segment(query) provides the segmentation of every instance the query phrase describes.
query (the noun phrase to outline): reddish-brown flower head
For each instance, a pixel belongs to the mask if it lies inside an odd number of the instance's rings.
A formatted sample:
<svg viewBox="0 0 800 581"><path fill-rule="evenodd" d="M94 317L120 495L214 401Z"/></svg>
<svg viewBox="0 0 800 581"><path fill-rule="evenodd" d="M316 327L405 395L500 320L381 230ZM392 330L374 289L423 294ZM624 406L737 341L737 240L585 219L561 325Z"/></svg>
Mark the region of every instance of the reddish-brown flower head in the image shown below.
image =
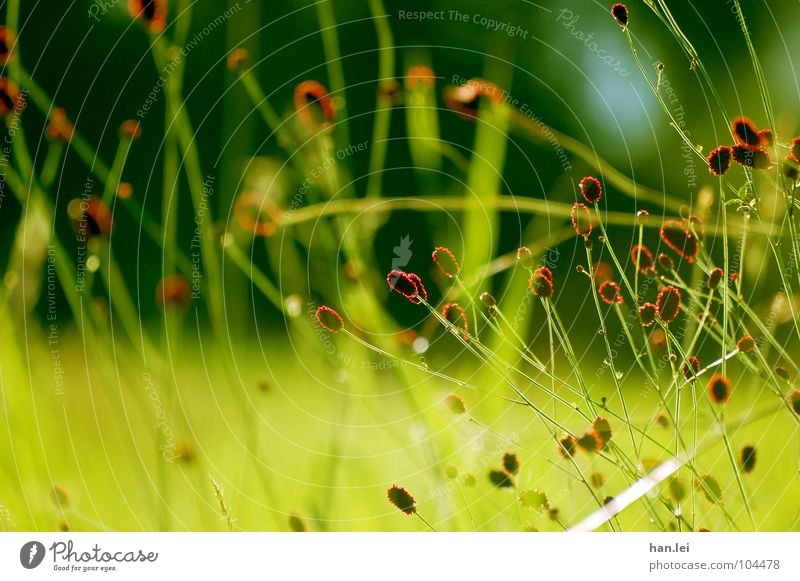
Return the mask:
<svg viewBox="0 0 800 581"><path fill-rule="evenodd" d="M594 453L602 449L602 444L593 431L587 431L579 438L576 441L577 446L588 453Z"/></svg>
<svg viewBox="0 0 800 581"><path fill-rule="evenodd" d="M762 146L766 147L773 146L775 141L775 137L771 129L764 129L758 132L760 137Z"/></svg>
<svg viewBox="0 0 800 581"><path fill-rule="evenodd" d="M128 0L128 6L129 14L134 19L141 19L152 33L159 33L163 31L166 25L167 15L167 0Z"/></svg>
<svg viewBox="0 0 800 581"><path fill-rule="evenodd" d="M737 347L740 352L745 353L749 353L754 350L756 345L754 340L751 336L747 335L740 338L737 343Z"/></svg>
<svg viewBox="0 0 800 581"><path fill-rule="evenodd" d="M418 296L413 298L409 297L409 300L414 304L420 304L422 299L427 301L428 297L427 291L420 277L415 273L407 273L408 278L415 284L417 288Z"/></svg>
<svg viewBox="0 0 800 581"><path fill-rule="evenodd" d="M278 230L278 221L283 213L280 209L264 192L245 191L237 196L233 208L233 213L238 223L244 231L254 236L267 237L275 235Z"/></svg>
<svg viewBox="0 0 800 581"><path fill-rule="evenodd" d="M699 372L701 368L701 364L698 358L694 356L690 356L684 363L681 368L681 370L686 380L692 382L696 379L696 376Z"/></svg>
<svg viewBox="0 0 800 581"><path fill-rule="evenodd" d="M500 102L502 98L502 92L498 86L491 82L478 78L474 78L461 85L449 87L445 92L444 96L444 100L447 107L459 113L464 117L469 119L473 119L477 117L482 96L495 103Z"/></svg>
<svg viewBox="0 0 800 581"><path fill-rule="evenodd" d="M619 285L613 281L607 281L602 283L598 289L598 293L603 301L609 304L623 304L623 299Z"/></svg>
<svg viewBox="0 0 800 581"><path fill-rule="evenodd" d="M322 305L316 309L316 319L323 328L332 333L338 333L344 329L344 322L340 314L332 308L326 305Z"/></svg>
<svg viewBox="0 0 800 581"><path fill-rule="evenodd" d="M719 373L715 373L708 382L708 389L709 395L712 401L719 404L727 402L730 396L732 388L730 380L725 376Z"/></svg>
<svg viewBox="0 0 800 581"><path fill-rule="evenodd" d="M642 274L647 275L655 271L655 263L653 253L644 245L635 245L631 252L631 259L636 267Z"/></svg>
<svg viewBox="0 0 800 581"><path fill-rule="evenodd" d="M604 448L612 438L612 430L609 421L602 416L598 416L594 421L592 425L592 431L598 441L600 449Z"/></svg>
<svg viewBox="0 0 800 581"><path fill-rule="evenodd" d="M570 214L572 225L577 234L586 238L591 235L592 227L591 215L586 205L582 203L574 203Z"/></svg>
<svg viewBox="0 0 800 581"><path fill-rule="evenodd" d="M87 199L76 199L71 201L68 207L68 214L74 219L73 226L78 235L87 239L101 236L106 237L110 235L112 228L112 213L106 204L99 198L95 196L92 196Z"/></svg>
<svg viewBox="0 0 800 581"><path fill-rule="evenodd" d="M446 277L453 278L459 275L461 271L460 266L453 253L448 248L439 246L441 247L436 247L432 254L433 261Z"/></svg>
<svg viewBox="0 0 800 581"><path fill-rule="evenodd" d="M710 172L717 176L724 175L729 169L731 164L732 154L731 148L726 146L720 146L711 152L707 159Z"/></svg>
<svg viewBox="0 0 800 581"><path fill-rule="evenodd" d="M552 277L552 273L549 268L543 266L535 269L531 275L529 282L529 288L532 294L538 297L547 299L552 298L554 291Z"/></svg>
<svg viewBox="0 0 800 581"><path fill-rule="evenodd" d="M414 498L405 488L394 485L387 490L387 497L391 504L407 515L412 515L416 513L416 503Z"/></svg>
<svg viewBox="0 0 800 581"><path fill-rule="evenodd" d="M317 127L323 124L332 122L335 117L335 111L331 97L324 85L314 80L302 81L295 89L294 94L294 102L295 110L301 123L308 127Z"/></svg>
<svg viewBox="0 0 800 581"><path fill-rule="evenodd" d="M588 176L581 179L579 185L581 193L586 201L591 204L598 203L602 197L602 186L600 181L596 177Z"/></svg>
<svg viewBox="0 0 800 581"><path fill-rule="evenodd" d="M772 164L771 158L768 152L756 147L749 147L737 144L732 147L732 156L734 160L741 165L752 169L761 170L765 170L770 168Z"/></svg>
<svg viewBox="0 0 800 581"><path fill-rule="evenodd" d="M408 273L398 270L391 270L387 276L387 283L391 289L397 292L413 302L419 303L418 296L420 295L419 288L416 283L414 278Z"/></svg>
<svg viewBox="0 0 800 581"><path fill-rule="evenodd" d="M660 231L660 235L665 244L677 253L688 262L694 262L699 252L699 245L697 239L691 231L687 228L687 223L675 220L667 220L662 225Z"/></svg>
<svg viewBox="0 0 800 581"><path fill-rule="evenodd" d="M558 450L562 457L566 459L574 456L576 452L577 440L574 436L570 435L563 435L558 441Z"/></svg>
<svg viewBox="0 0 800 581"><path fill-rule="evenodd" d="M792 139L791 146L791 156L796 162L800 161L800 137L796 137Z"/></svg>
<svg viewBox="0 0 800 581"><path fill-rule="evenodd" d="M742 146L757 147L762 144L762 139L756 126L748 117L740 116L733 119L731 123L731 132L737 143Z"/></svg>
<svg viewBox="0 0 800 581"><path fill-rule="evenodd" d="M711 270L708 277L707 284L708 289L716 289L719 285L724 275L723 269L716 267Z"/></svg>
<svg viewBox="0 0 800 581"><path fill-rule="evenodd" d="M672 286L668 286L658 293L656 305L658 309L660 319L666 323L671 323L677 318L680 312L681 296L680 290Z"/></svg>
<svg viewBox="0 0 800 581"><path fill-rule="evenodd" d="M236 71L245 65L250 60L250 54L248 50L244 48L236 48L229 53L227 59L227 66L229 70Z"/></svg>
<svg viewBox="0 0 800 581"><path fill-rule="evenodd" d="M462 335L466 340L469 336L469 322L464 309L457 303L448 303L443 306L441 313L445 319L454 325L463 329Z"/></svg>
<svg viewBox="0 0 800 581"><path fill-rule="evenodd" d="M182 274L171 274L164 277L158 282L155 292L155 301L159 309L164 310L168 308L175 308L184 309L190 305L192 289L188 280Z"/></svg>
<svg viewBox="0 0 800 581"><path fill-rule="evenodd" d="M800 391L795 389L790 393L788 397L788 401L793 411L798 415L800 415Z"/></svg>
<svg viewBox="0 0 800 581"><path fill-rule="evenodd" d="M423 65L415 65L407 68L405 79L406 88L413 89L421 85L428 88L432 88L435 86L436 78L434 72L430 67Z"/></svg>
<svg viewBox="0 0 800 581"><path fill-rule="evenodd" d="M648 302L643 304L639 308L639 318L641 322L644 327L649 327L653 325L658 314L658 309L656 305Z"/></svg>
<svg viewBox="0 0 800 581"><path fill-rule="evenodd" d="M17 85L12 81L4 77L0 77L0 117L5 117L17 110L21 103L21 94Z"/></svg>
<svg viewBox="0 0 800 581"><path fill-rule="evenodd" d="M0 66L5 66L14 56L14 50L16 42L16 39L12 31L5 26L0 26Z"/></svg>
<svg viewBox="0 0 800 581"><path fill-rule="evenodd" d="M734 138L739 145L743 145L749 147L757 147L761 145L761 137L755 124L747 117L735 117L731 123L731 132Z"/></svg>
<svg viewBox="0 0 800 581"><path fill-rule="evenodd" d="M622 3L614 3L611 8L611 12L614 17L620 26L626 27L628 23L628 10L626 5Z"/></svg>
<svg viewBox="0 0 800 581"><path fill-rule="evenodd" d="M47 138L52 141L68 142L71 138L74 130L74 126L68 118L63 108L55 108L51 111L50 120L47 126L46 131Z"/></svg>
<svg viewBox="0 0 800 581"><path fill-rule="evenodd" d="M132 120L126 120L120 125L119 132L121 137L129 139L133 141L138 140L141 136L141 127L138 121Z"/></svg>

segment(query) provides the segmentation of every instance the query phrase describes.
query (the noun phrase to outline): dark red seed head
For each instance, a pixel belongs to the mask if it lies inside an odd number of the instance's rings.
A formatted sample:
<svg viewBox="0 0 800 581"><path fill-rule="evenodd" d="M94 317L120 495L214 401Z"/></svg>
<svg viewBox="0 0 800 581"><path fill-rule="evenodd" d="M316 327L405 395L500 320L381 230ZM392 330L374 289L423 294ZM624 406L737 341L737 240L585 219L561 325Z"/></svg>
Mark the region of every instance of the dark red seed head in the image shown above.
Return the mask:
<svg viewBox="0 0 800 581"><path fill-rule="evenodd" d="M514 481L511 475L506 472L502 470L493 470L488 473L488 477L491 483L498 488L514 488Z"/></svg>
<svg viewBox="0 0 800 581"><path fill-rule="evenodd" d="M670 272L675 269L675 265L673 260L668 254L660 253L657 258L658 264L664 272Z"/></svg>
<svg viewBox="0 0 800 581"><path fill-rule="evenodd" d="M406 72L405 81L406 87L412 90L420 86L430 88L428 89L435 87L436 78L433 70L429 67L425 65L415 65L408 68Z"/></svg>
<svg viewBox="0 0 800 581"><path fill-rule="evenodd" d="M460 266L453 253L447 247L436 247L432 254L433 261L446 277L453 278L459 275L461 271Z"/></svg>
<svg viewBox="0 0 800 581"><path fill-rule="evenodd" d="M623 304L623 299L619 285L613 281L606 281L599 286L598 293L602 300L608 304Z"/></svg>
<svg viewBox="0 0 800 581"><path fill-rule="evenodd" d="M622 3L614 3L611 8L611 12L614 17L620 26L626 27L628 23L628 10L626 5Z"/></svg>
<svg viewBox="0 0 800 581"><path fill-rule="evenodd" d="M5 66L9 61L13 59L16 42L15 34L5 26L0 26L0 66Z"/></svg>
<svg viewBox="0 0 800 581"><path fill-rule="evenodd" d="M408 278L416 285L418 295L415 297L409 297L410 301L415 304L420 304L420 298L427 301L428 297L427 291L420 277L415 273L407 273Z"/></svg>
<svg viewBox="0 0 800 581"><path fill-rule="evenodd" d="M717 176L724 175L729 169L731 164L732 154L731 148L726 146L720 146L711 152L707 159L711 173Z"/></svg>
<svg viewBox="0 0 800 581"><path fill-rule="evenodd" d="M444 318L455 326L461 327L463 331L462 335L465 339L469 337L469 324L467 316L463 307L456 303L449 303L443 306L441 313Z"/></svg>
<svg viewBox="0 0 800 581"><path fill-rule="evenodd" d="M672 286L668 286L660 291L657 297L657 301L656 305L659 312L659 318L666 323L671 323L677 318L680 312L681 296L680 290Z"/></svg>
<svg viewBox="0 0 800 581"><path fill-rule="evenodd" d="M0 117L5 117L7 116L19 108L21 101L21 93L16 83L4 77L0 77Z"/></svg>
<svg viewBox="0 0 800 581"><path fill-rule="evenodd" d="M554 288L552 280L552 272L546 267L538 267L531 275L529 282L529 289L534 296L547 299L552 298L554 292Z"/></svg>
<svg viewBox="0 0 800 581"><path fill-rule="evenodd" d="M800 137L796 137L792 139L791 146L791 154L792 158L796 161L800 161Z"/></svg>
<svg viewBox="0 0 800 581"><path fill-rule="evenodd" d="M579 185L581 193L586 201L591 204L598 203L602 197L602 186L600 181L596 177L588 176L581 179Z"/></svg>
<svg viewBox="0 0 800 581"><path fill-rule="evenodd" d="M699 245L695 236L689 231L685 222L674 220L667 220L662 225L660 231L660 235L665 244L677 253L688 262L694 262L699 252Z"/></svg>
<svg viewBox="0 0 800 581"><path fill-rule="evenodd" d="M757 147L750 147L738 144L732 147L732 156L734 160L741 165L751 169L762 170L766 170L771 167L772 161L769 153Z"/></svg>
<svg viewBox="0 0 800 581"><path fill-rule="evenodd" d="M715 373L709 381L708 388L709 396L714 403L722 404L728 401L732 388L730 380L725 376L719 373Z"/></svg>
<svg viewBox="0 0 800 581"><path fill-rule="evenodd" d="M716 267L711 270L708 277L707 284L708 289L716 289L719 285L724 275L723 269Z"/></svg>
<svg viewBox="0 0 800 581"><path fill-rule="evenodd" d="M577 442L576 438L571 435L563 435L558 441L558 450L560 454L563 458L567 459L574 456L576 452Z"/></svg>
<svg viewBox="0 0 800 581"><path fill-rule="evenodd" d="M759 135L761 142L762 146L767 147L774 145L774 135L771 129L764 129L759 131Z"/></svg>
<svg viewBox="0 0 800 581"><path fill-rule="evenodd" d="M737 343L737 347L740 352L745 353L749 353L754 350L756 345L754 340L751 336L747 335L740 338Z"/></svg>
<svg viewBox="0 0 800 581"><path fill-rule="evenodd" d="M159 33L163 31L166 25L167 11L167 0L128 0L128 8L130 16L135 19L141 19L146 25L149 30L154 33Z"/></svg>
<svg viewBox="0 0 800 581"><path fill-rule="evenodd" d="M631 258L635 266L642 274L647 275L651 273L655 270L655 263L653 254L645 245L635 245L631 252Z"/></svg>
<svg viewBox="0 0 800 581"><path fill-rule="evenodd" d="M741 116L733 119L731 123L731 132L737 143L742 146L757 147L761 145L762 141L761 137L757 128L753 122L747 117Z"/></svg>
<svg viewBox="0 0 800 581"><path fill-rule="evenodd" d="M502 461L504 469L508 474L516 474L519 470L520 464L518 459L516 455L512 453L505 453Z"/></svg>
<svg viewBox="0 0 800 581"><path fill-rule="evenodd" d="M592 425L592 431L596 438L599 444L599 448L602 449L608 444L612 437L612 430L609 421L602 416L598 416L594 421Z"/></svg>
<svg viewBox="0 0 800 581"><path fill-rule="evenodd" d="M658 314L658 309L656 305L648 302L643 304L639 307L639 318L641 322L644 327L649 327L653 325Z"/></svg>
<svg viewBox="0 0 800 581"><path fill-rule="evenodd" d="M391 270L387 276L387 283L391 289L397 292L413 302L419 302L418 296L420 295L418 286L412 277L408 273L398 270Z"/></svg>
<svg viewBox="0 0 800 581"><path fill-rule="evenodd" d="M792 182L796 182L800 174L800 169L798 166L798 159L793 156L788 156L784 161L782 165L782 169L784 177L788 180Z"/></svg>
<svg viewBox="0 0 800 581"><path fill-rule="evenodd" d="M749 473L753 471L756 465L757 454L755 446L747 445L741 449L740 456L740 464L741 470L745 473Z"/></svg>
<svg viewBox="0 0 800 581"><path fill-rule="evenodd" d="M342 318L337 311L326 305L322 305L316 309L316 319L323 328L332 333L339 333L344 327L344 323Z"/></svg>
<svg viewBox="0 0 800 581"><path fill-rule="evenodd" d="M698 358L694 356L690 356L684 363L681 368L681 370L686 380L692 382L694 381L701 368L701 364Z"/></svg>
<svg viewBox="0 0 800 581"><path fill-rule="evenodd" d="M387 490L387 496L391 504L407 515L412 515L416 513L416 503L414 498L405 488L394 485Z"/></svg>
<svg viewBox="0 0 800 581"><path fill-rule="evenodd" d="M295 89L294 94L294 102L295 110L301 123L306 126L313 127L318 126L323 123L332 123L335 117L335 111L332 99L325 86L314 80L302 81ZM319 107L319 112L315 111L315 107Z"/></svg>
<svg viewBox="0 0 800 581"><path fill-rule="evenodd" d="M74 126L67 116L64 108L54 108L50 115L50 120L47 126L46 131L47 138L52 141L68 142L71 138L74 130Z"/></svg>
<svg viewBox="0 0 800 581"><path fill-rule="evenodd" d="M575 441L578 447L588 453L594 453L602 449L602 444L597 437L592 431L588 431Z"/></svg>
<svg viewBox="0 0 800 581"><path fill-rule="evenodd" d="M798 415L800 415L800 391L795 389L790 393L788 397L788 401L793 411Z"/></svg>
<svg viewBox="0 0 800 581"><path fill-rule="evenodd" d="M572 225L577 234L586 238L591 235L592 227L591 214L585 204L581 203L574 203L570 214Z"/></svg>
<svg viewBox="0 0 800 581"><path fill-rule="evenodd" d="M166 276L159 281L156 287L155 298L156 304L160 310L164 310L171 308L175 308L182 309L188 307L191 302L192 287L187 279L182 274L172 274Z"/></svg>

